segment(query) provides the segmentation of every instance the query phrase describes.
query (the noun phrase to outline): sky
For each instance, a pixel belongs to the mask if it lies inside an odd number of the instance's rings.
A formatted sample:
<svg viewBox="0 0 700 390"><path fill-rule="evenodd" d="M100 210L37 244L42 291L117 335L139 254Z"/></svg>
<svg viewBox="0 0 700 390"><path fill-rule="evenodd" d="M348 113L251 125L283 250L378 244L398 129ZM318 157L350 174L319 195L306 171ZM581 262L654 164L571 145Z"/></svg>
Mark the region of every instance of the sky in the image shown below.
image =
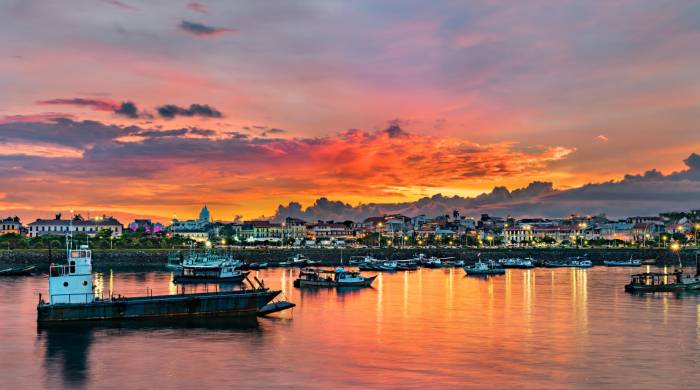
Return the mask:
<svg viewBox="0 0 700 390"><path fill-rule="evenodd" d="M123 217L192 218L206 202L217 220L279 215L289 206L300 212L324 199L352 206L413 204L405 211L420 212L415 203L435 196L469 198L528 187L532 182L547 183L547 200L534 196L526 207L495 208L495 212L526 214L543 213L556 202L555 212L654 212L674 206L668 199L680 199L678 206L691 207L697 198L693 153L700 151L700 3L693 1L400 1L141 1L123 0L36 2L0 0L0 177L0 215L18 214L26 218L49 217L55 212L107 213ZM628 211L621 202L613 207L590 184L614 189L616 200L629 189L636 175L645 177L638 193L656 193ZM459 206L479 213L470 203Z"/></svg>

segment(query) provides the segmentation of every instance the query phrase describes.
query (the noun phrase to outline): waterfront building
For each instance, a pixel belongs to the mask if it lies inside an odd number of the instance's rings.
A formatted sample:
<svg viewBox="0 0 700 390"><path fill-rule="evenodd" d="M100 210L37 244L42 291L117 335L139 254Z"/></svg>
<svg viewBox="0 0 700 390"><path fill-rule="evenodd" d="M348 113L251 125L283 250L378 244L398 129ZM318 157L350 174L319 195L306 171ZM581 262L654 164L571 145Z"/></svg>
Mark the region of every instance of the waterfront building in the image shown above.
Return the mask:
<svg viewBox="0 0 700 390"><path fill-rule="evenodd" d="M287 217L282 225L284 229L283 234L284 238L288 240L300 240L306 238L307 225L306 221L297 218Z"/></svg>
<svg viewBox="0 0 700 390"><path fill-rule="evenodd" d="M29 237L38 237L46 235L64 235L69 232L80 234L85 234L93 236L103 230L110 230L113 237L121 237L123 230L123 226L117 219L105 215L91 219L84 219L78 214L73 219L67 220L61 219L60 213L53 219L38 219L28 225L28 233Z"/></svg>
<svg viewBox="0 0 700 390"><path fill-rule="evenodd" d="M342 223L336 223L332 221L320 222L314 225L310 225L307 231L307 237L313 240L336 239L353 239L356 235L351 225Z"/></svg>
<svg viewBox="0 0 700 390"><path fill-rule="evenodd" d="M209 241L209 233L206 231L198 229L192 230L182 230L172 231L173 235L188 238L194 241L199 242L205 242Z"/></svg>
<svg viewBox="0 0 700 390"><path fill-rule="evenodd" d="M520 225L504 227L503 232L503 241L505 245L519 245L523 243L532 242L534 237L534 233L532 225L527 224L523 225Z"/></svg>
<svg viewBox="0 0 700 390"><path fill-rule="evenodd" d="M21 234L21 230L22 226L19 217L15 216L16 217L10 217L0 220L0 235L9 234L17 234L17 235Z"/></svg>
<svg viewBox="0 0 700 390"><path fill-rule="evenodd" d="M132 231L136 231L140 229L143 229L145 233L150 234L156 234L161 232L165 230L165 227L160 223L154 223L149 219L136 219L127 226Z"/></svg>
<svg viewBox="0 0 700 390"><path fill-rule="evenodd" d="M272 222L265 220L255 220L251 221L246 221L242 224L240 234L241 239L248 242L281 242L283 235L283 229L281 224Z"/></svg>

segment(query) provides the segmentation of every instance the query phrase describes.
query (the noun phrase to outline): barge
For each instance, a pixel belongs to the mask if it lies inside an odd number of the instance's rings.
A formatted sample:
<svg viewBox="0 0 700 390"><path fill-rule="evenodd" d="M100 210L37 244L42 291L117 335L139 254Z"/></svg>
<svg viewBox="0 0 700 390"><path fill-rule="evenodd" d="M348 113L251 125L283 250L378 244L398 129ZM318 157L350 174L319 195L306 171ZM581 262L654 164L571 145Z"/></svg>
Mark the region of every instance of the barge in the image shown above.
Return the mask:
<svg viewBox="0 0 700 390"><path fill-rule="evenodd" d="M37 320L40 324L61 323L73 321L124 320L169 318L210 317L228 316L233 317L251 317L292 307L291 303L284 305L273 305L269 303L282 292L266 288L262 282L258 282L258 287L246 288L234 291L228 291L170 295L132 297L112 296L106 300L96 297L94 291L91 258L91 251L87 245L80 245L77 249L73 249L70 235L66 236L67 265L50 265L48 303L40 295L37 310Z"/></svg>

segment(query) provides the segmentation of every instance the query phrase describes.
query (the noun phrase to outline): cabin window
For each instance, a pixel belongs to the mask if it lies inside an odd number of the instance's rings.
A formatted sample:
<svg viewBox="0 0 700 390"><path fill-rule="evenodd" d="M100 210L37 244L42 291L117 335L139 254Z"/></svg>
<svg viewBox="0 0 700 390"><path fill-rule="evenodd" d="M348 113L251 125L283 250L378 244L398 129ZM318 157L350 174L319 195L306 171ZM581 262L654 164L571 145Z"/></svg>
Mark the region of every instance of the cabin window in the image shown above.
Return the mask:
<svg viewBox="0 0 700 390"><path fill-rule="evenodd" d="M69 272L71 273L75 273L76 265L75 261L71 261L70 263L70 267Z"/></svg>
<svg viewBox="0 0 700 390"><path fill-rule="evenodd" d="M64 287L68 287L68 282L64 282L63 285Z"/></svg>

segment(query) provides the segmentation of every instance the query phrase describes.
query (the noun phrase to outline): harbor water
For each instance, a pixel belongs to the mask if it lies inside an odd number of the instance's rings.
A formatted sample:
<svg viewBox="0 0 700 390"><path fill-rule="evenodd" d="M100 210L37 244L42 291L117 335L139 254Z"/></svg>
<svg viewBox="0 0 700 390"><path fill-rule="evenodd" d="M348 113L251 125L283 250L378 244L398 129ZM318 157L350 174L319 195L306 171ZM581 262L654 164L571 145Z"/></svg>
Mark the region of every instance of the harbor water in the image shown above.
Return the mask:
<svg viewBox="0 0 700 390"><path fill-rule="evenodd" d="M0 278L0 388L144 388L320 388L637 388L697 388L700 381L700 295L655 294L631 295L622 290L630 275L642 269L595 267L591 269L561 269L507 270L507 274L486 279L466 277L461 269L433 269L381 274L370 288L343 291L336 289L299 289L291 286L299 270L271 269L256 272L268 287L282 289L287 298L298 305L294 310L251 321L211 320L75 325L37 328L36 307L39 293L47 293L47 276ZM104 272L96 276L97 293L107 295L111 291L129 296L178 292L170 272Z"/></svg>

